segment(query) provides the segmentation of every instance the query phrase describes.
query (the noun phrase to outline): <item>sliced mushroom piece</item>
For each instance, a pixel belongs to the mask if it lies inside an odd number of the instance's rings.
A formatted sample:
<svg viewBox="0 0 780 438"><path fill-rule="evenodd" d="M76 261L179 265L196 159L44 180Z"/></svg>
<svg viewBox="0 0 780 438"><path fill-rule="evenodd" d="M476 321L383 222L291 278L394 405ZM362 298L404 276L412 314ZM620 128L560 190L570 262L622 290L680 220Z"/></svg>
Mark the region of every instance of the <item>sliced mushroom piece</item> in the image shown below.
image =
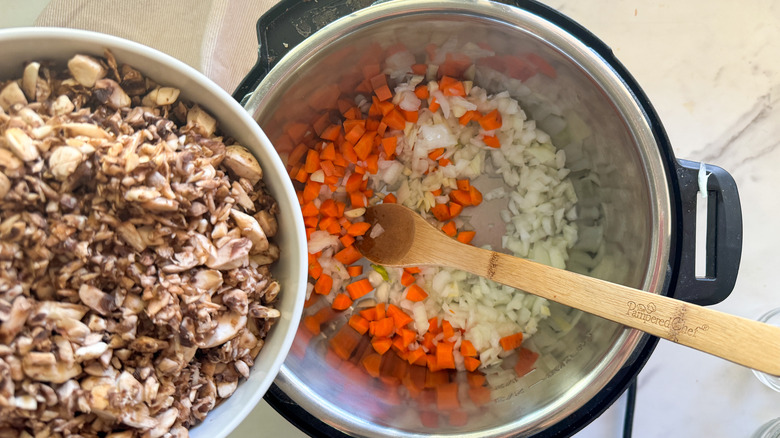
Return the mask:
<svg viewBox="0 0 780 438"><path fill-rule="evenodd" d="M77 364L70 364L62 362L58 362L52 353L30 353L22 359L22 368L25 375L34 380L58 384L63 383L81 374L82 370L81 366ZM50 355L50 357L45 357L42 355Z"/></svg>
<svg viewBox="0 0 780 438"><path fill-rule="evenodd" d="M273 319L281 317L281 312L276 309L264 306L256 302L252 302L249 307L249 316L258 319Z"/></svg>
<svg viewBox="0 0 780 438"><path fill-rule="evenodd" d="M16 408L24 410L33 411L37 410L38 404L36 398L30 395L23 395L21 396L17 396L12 398L11 402Z"/></svg>
<svg viewBox="0 0 780 438"><path fill-rule="evenodd" d="M263 178L263 172L261 166L255 157L245 147L236 144L227 147L225 151L225 157L221 163L226 167L236 176L240 178L245 178L254 186Z"/></svg>
<svg viewBox="0 0 780 438"><path fill-rule="evenodd" d="M238 382L239 381L235 380L230 382L224 381L217 384L217 393L220 398L226 398L231 396L235 391L237 387Z"/></svg>
<svg viewBox="0 0 780 438"><path fill-rule="evenodd" d="M90 334L89 328L83 323L81 321L69 318L65 318L55 322L54 325L55 330L61 333L66 338L72 341L80 343Z"/></svg>
<svg viewBox="0 0 780 438"><path fill-rule="evenodd" d="M238 288L234 288L221 294L223 304L224 304L231 310L242 315L246 315L248 311L249 300L246 292Z"/></svg>
<svg viewBox="0 0 780 438"><path fill-rule="evenodd" d="M150 91L142 100L143 105L151 107L167 105L175 103L179 96L181 90L171 87L159 87Z"/></svg>
<svg viewBox="0 0 780 438"><path fill-rule="evenodd" d="M4 344L9 344L24 327L26 321L32 310L32 303L25 296L21 295L15 298L11 306L8 319L7 319L0 324L0 342Z"/></svg>
<svg viewBox="0 0 780 438"><path fill-rule="evenodd" d="M168 347L168 343L164 341L159 340L146 336L141 336L131 342L128 346L129 349L142 353L153 353Z"/></svg>
<svg viewBox="0 0 780 438"><path fill-rule="evenodd" d="M141 206L146 209L157 212L174 212L178 210L179 206L178 201L161 197L159 197L154 199L142 202Z"/></svg>
<svg viewBox="0 0 780 438"><path fill-rule="evenodd" d="M48 160L49 164L49 168L53 176L60 181L63 181L73 174L82 161L83 157L82 153L76 148L69 146L59 146L53 150Z"/></svg>
<svg viewBox="0 0 780 438"><path fill-rule="evenodd" d="M125 92L118 83L111 79L104 78L97 80L93 89L93 95L99 102L108 106L114 109L118 109L128 107L131 105L131 98Z"/></svg>
<svg viewBox="0 0 780 438"><path fill-rule="evenodd" d="M275 215L265 210L261 210L253 216L258 222L263 230L263 231L267 237L271 237L275 236L278 230L278 223Z"/></svg>
<svg viewBox="0 0 780 438"><path fill-rule="evenodd" d="M75 107L70 98L66 95L61 95L56 98L52 104L51 109L52 115L56 116L60 116L72 113L74 111Z"/></svg>
<svg viewBox="0 0 780 438"><path fill-rule="evenodd" d="M267 250L269 245L266 235L257 220L253 217L247 214L231 208L230 212L231 216L241 230L241 235L251 240L253 252L261 252Z"/></svg>
<svg viewBox="0 0 780 438"><path fill-rule="evenodd" d="M0 91L0 107L7 112L14 104L21 104L25 105L28 103L22 90L17 82L11 82Z"/></svg>
<svg viewBox="0 0 780 438"><path fill-rule="evenodd" d="M154 188L150 187L142 186L137 186L129 189L125 192L124 199L131 202L143 202L150 201L156 199L160 197L160 192Z"/></svg>
<svg viewBox="0 0 780 438"><path fill-rule="evenodd" d="M41 117L36 111L29 107L22 107L17 113L24 123L31 127L36 128L40 128L45 122ZM47 127L50 129L52 127Z"/></svg>
<svg viewBox="0 0 780 438"><path fill-rule="evenodd" d="M179 415L179 409L172 407L155 416L156 426L145 433L144 438L158 438L167 434L175 422Z"/></svg>
<svg viewBox="0 0 780 438"><path fill-rule="evenodd" d="M89 123L77 123L65 123L60 125L59 127L66 131L71 136L79 136L79 135L97 139L111 139L112 135L97 125Z"/></svg>
<svg viewBox="0 0 780 438"><path fill-rule="evenodd" d="M93 286L85 284L82 284L78 292L79 297L81 301L93 310L102 315L105 316L111 313L116 307L114 298L110 295Z"/></svg>
<svg viewBox="0 0 780 438"><path fill-rule="evenodd" d="M220 345L232 339L246 326L247 318L245 315L241 315L235 312L225 312L216 319L217 325L213 332L206 338L197 344L201 348L212 348Z"/></svg>
<svg viewBox="0 0 780 438"><path fill-rule="evenodd" d="M11 186L11 182L5 174L0 172L0 199L3 199L7 194L10 190Z"/></svg>
<svg viewBox="0 0 780 438"><path fill-rule="evenodd" d="M5 132L4 137L9 148L17 157L26 162L34 160L39 157L39 151L33 142L33 140L22 130L18 128L8 128Z"/></svg>
<svg viewBox="0 0 780 438"><path fill-rule="evenodd" d="M244 266L248 263L248 256L252 246L252 242L246 238L234 239L227 243L216 251L216 253L209 255L205 265L212 269L225 270L229 270Z"/></svg>
<svg viewBox="0 0 780 438"><path fill-rule="evenodd" d="M85 87L93 87L99 79L101 79L106 76L107 71L103 65L96 59L86 55L77 54L68 61L67 66L73 78L80 84Z"/></svg>
<svg viewBox="0 0 780 438"><path fill-rule="evenodd" d="M79 363L98 358L105 353L108 349L108 345L104 342L98 342L91 345L85 346L79 348L75 351L74 356L75 360Z"/></svg>
<svg viewBox="0 0 780 438"><path fill-rule="evenodd" d="M187 112L187 125L197 126L201 129L201 133L206 137L210 137L216 131L217 123L215 119L205 111L197 105L195 105Z"/></svg>
<svg viewBox="0 0 780 438"><path fill-rule="evenodd" d="M22 80L22 88L24 93L29 101L36 101L36 88L39 76L40 64L36 62L31 62L24 68Z"/></svg>
<svg viewBox="0 0 780 438"><path fill-rule="evenodd" d="M119 225L116 228L117 235L126 243L135 250L139 252L143 251L147 246L144 240L134 225L129 222L124 222Z"/></svg>
<svg viewBox="0 0 780 438"><path fill-rule="evenodd" d="M211 294L223 285L223 277L221 271L210 269L199 270L194 276L192 284L199 292Z"/></svg>

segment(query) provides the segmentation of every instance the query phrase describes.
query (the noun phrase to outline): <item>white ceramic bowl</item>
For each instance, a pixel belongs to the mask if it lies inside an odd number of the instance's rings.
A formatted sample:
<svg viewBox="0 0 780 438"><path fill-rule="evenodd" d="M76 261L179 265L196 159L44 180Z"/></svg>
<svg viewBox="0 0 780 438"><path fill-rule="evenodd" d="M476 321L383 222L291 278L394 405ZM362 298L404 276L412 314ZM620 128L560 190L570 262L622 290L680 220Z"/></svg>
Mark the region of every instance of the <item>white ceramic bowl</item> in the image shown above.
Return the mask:
<svg viewBox="0 0 780 438"><path fill-rule="evenodd" d="M159 83L179 88L183 97L200 105L218 120L221 130L252 151L263 168L265 182L279 205L279 231L276 240L281 249L281 257L272 272L283 288L275 305L283 314L272 328L247 380L241 383L233 395L209 413L205 421L189 431L192 437L218 438L227 436L251 411L260 400L275 378L290 348L299 322L304 300L307 277L306 238L300 210L294 190L283 164L269 140L249 114L226 92L199 72L176 59L143 45L116 37L87 31L57 28L17 28L0 31L0 79L21 78L24 62L46 60L65 61L77 53L102 56L105 49L110 49L118 61L132 66Z"/></svg>

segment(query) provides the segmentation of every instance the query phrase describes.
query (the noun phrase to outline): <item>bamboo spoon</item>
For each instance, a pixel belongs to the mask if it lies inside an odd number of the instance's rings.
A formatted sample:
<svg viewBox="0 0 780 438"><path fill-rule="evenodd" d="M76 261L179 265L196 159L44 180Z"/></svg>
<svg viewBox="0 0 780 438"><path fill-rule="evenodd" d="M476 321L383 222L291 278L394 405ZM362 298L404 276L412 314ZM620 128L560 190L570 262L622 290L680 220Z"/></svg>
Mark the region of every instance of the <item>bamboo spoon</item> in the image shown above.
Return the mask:
<svg viewBox="0 0 780 438"><path fill-rule="evenodd" d="M439 231L410 209L397 204L380 204L367 209L365 217L372 227L379 225L384 231L375 237L369 237L370 231L356 246L365 257L376 264L401 267L406 266L436 265L460 269L639 330L728 360L773 375L780 375L780 328L748 319L731 315L674 299L551 267L527 260L461 243Z"/></svg>

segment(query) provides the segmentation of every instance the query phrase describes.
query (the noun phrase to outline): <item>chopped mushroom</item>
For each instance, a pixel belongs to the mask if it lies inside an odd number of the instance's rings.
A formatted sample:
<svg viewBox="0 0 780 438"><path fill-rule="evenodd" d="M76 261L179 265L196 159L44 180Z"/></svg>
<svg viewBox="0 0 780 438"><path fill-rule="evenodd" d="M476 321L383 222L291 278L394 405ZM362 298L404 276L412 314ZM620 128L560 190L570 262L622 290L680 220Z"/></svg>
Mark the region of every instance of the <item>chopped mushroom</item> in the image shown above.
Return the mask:
<svg viewBox="0 0 780 438"><path fill-rule="evenodd" d="M222 400L237 392L264 344L264 335L281 314L272 304L280 289L266 266L278 259L276 204L266 190L260 165L250 152L221 133L216 120L202 108L183 100L179 89L158 85L130 66L120 65L110 52L101 58L77 54L57 70L49 62L28 62L19 79L0 83L0 380L0 435L9 430L16 436L183 437Z"/></svg>

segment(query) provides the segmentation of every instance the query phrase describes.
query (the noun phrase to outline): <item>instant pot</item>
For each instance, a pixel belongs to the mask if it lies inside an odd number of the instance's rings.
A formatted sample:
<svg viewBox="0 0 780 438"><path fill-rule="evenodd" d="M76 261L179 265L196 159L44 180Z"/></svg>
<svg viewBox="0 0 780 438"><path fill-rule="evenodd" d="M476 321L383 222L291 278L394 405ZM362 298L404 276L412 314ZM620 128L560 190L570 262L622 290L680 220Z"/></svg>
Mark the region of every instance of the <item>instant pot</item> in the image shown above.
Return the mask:
<svg viewBox="0 0 780 438"><path fill-rule="evenodd" d="M569 269L700 305L716 304L730 295L736 279L741 254L742 220L736 184L727 171L711 165L676 159L658 116L642 90L605 44L566 16L530 0L507 4L482 0L393 0L374 4L359 0L321 0L314 2L281 1L258 21L259 60L234 94L265 131L283 158L290 152L283 127L290 123L309 123L316 112L305 99L320 88L354 73L362 53L399 42L414 53L424 53L425 45L455 40L457 48L473 44L489 47L498 55L534 54L554 68L555 74L520 80L510 74L476 75L475 84L494 92L508 91L541 127L551 130L557 146L566 151L581 209L579 229L599 233L596 242L574 249ZM405 397L383 397L395 389L387 382L355 378L351 364L332 361L325 352L329 335L345 322L337 318L316 337L300 329L292 349L265 400L284 417L311 436L571 436L607 409L639 373L656 345L658 338L558 305L551 305L552 320L569 322L566 328L550 323L530 339L541 354L535 370L522 378L486 370L492 396L488 404L464 410L457 422L451 413L427 422L418 414L436 409ZM707 199L706 274L696 276L696 212L701 193Z"/></svg>

